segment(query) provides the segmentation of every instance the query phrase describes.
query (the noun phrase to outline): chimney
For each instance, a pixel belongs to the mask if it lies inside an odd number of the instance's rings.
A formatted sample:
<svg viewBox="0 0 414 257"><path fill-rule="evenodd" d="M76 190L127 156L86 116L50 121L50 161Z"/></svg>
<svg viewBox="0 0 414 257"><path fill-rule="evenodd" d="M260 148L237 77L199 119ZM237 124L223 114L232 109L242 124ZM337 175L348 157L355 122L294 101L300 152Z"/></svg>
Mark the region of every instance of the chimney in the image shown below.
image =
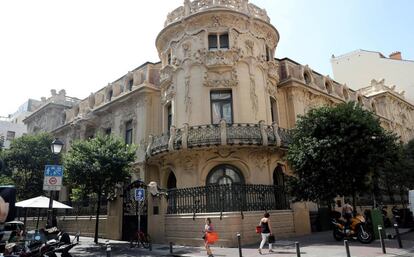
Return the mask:
<svg viewBox="0 0 414 257"><path fill-rule="evenodd" d="M400 51L397 51L392 53L389 55L390 60L391 59L398 60L402 60L402 56Z"/></svg>

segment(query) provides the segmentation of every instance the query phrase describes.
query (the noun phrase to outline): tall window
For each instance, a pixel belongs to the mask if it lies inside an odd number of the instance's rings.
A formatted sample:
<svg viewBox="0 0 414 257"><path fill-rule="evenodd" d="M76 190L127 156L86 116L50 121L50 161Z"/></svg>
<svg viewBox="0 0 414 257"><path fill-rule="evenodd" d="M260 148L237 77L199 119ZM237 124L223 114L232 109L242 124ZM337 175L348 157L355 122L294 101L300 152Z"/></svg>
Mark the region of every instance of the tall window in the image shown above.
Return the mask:
<svg viewBox="0 0 414 257"><path fill-rule="evenodd" d="M107 136L109 136L111 133L111 128L109 128L111 127L107 128L104 130L104 134Z"/></svg>
<svg viewBox="0 0 414 257"><path fill-rule="evenodd" d="M272 122L276 122L276 123L280 122L278 120L278 113L277 104L276 100L272 97L270 97L271 110Z"/></svg>
<svg viewBox="0 0 414 257"><path fill-rule="evenodd" d="M228 123L233 123L232 102L232 92L230 91L211 91L210 95L211 103L212 122L213 124L217 124L219 123L221 119L225 119L227 124Z"/></svg>
<svg viewBox="0 0 414 257"><path fill-rule="evenodd" d="M111 99L113 95L113 90L109 90L108 94L107 95L107 101L111 101Z"/></svg>
<svg viewBox="0 0 414 257"><path fill-rule="evenodd" d="M130 79L128 82L128 90L131 91L133 86L133 81L134 83L133 79Z"/></svg>
<svg viewBox="0 0 414 257"><path fill-rule="evenodd" d="M5 139L10 141L14 139L15 137L15 132L13 131L7 131L6 137L7 138Z"/></svg>
<svg viewBox="0 0 414 257"><path fill-rule="evenodd" d="M170 103L167 107L167 126L168 132L169 132L172 125L172 107Z"/></svg>
<svg viewBox="0 0 414 257"><path fill-rule="evenodd" d="M210 34L208 37L208 42L209 50L213 50L222 49L222 50L229 49L229 42L228 33L223 33L225 34Z"/></svg>
<svg viewBox="0 0 414 257"><path fill-rule="evenodd" d="M168 65L171 65L172 63L172 55L170 50L167 57L167 61Z"/></svg>
<svg viewBox="0 0 414 257"><path fill-rule="evenodd" d="M266 48L266 61L268 61L272 60L272 54L273 56L272 51L267 45Z"/></svg>
<svg viewBox="0 0 414 257"><path fill-rule="evenodd" d="M133 144L132 143L133 131L132 121L131 120L127 122L126 121L125 132L125 143L129 145Z"/></svg>

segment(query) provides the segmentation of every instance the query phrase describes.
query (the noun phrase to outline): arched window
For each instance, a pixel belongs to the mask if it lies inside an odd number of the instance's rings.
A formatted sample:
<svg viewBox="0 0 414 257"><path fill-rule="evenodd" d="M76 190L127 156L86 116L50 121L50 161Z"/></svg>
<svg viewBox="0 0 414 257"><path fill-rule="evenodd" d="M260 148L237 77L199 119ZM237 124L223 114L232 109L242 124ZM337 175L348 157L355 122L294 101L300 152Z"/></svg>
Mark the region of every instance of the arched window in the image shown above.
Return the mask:
<svg viewBox="0 0 414 257"><path fill-rule="evenodd" d="M240 184L244 184L244 179L240 171L235 167L231 165L221 165L217 166L211 170L207 177L207 184L217 184L221 185L226 184L233 184L237 183Z"/></svg>
<svg viewBox="0 0 414 257"><path fill-rule="evenodd" d="M177 181L175 176L173 172L171 170L170 173L168 177L167 183L167 187L168 191L169 189L173 189L177 188Z"/></svg>
<svg viewBox="0 0 414 257"><path fill-rule="evenodd" d="M271 110L272 122L274 122L279 123L278 116L277 102L276 101L273 97L270 97Z"/></svg>
<svg viewBox="0 0 414 257"><path fill-rule="evenodd" d="M329 82L325 82L325 87L328 93L331 94L333 92L333 88L331 83Z"/></svg>
<svg viewBox="0 0 414 257"><path fill-rule="evenodd" d="M281 165L278 165L274 171L273 174L273 184L279 186L285 186L285 176L283 172L283 169Z"/></svg>
<svg viewBox="0 0 414 257"><path fill-rule="evenodd" d="M304 72L303 76L306 84L310 84L311 82L311 78L308 72Z"/></svg>

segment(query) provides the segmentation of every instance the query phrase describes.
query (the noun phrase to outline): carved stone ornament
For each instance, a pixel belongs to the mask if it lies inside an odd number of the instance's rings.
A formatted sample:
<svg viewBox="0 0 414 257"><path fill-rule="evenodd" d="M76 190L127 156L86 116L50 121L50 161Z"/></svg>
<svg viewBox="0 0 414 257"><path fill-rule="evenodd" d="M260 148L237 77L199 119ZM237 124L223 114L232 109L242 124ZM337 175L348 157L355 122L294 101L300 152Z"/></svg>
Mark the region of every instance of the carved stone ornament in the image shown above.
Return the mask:
<svg viewBox="0 0 414 257"><path fill-rule="evenodd" d="M172 77L175 70L171 65L168 65L166 66L160 70L160 81L161 87L165 87L166 84L170 84L172 81Z"/></svg>
<svg viewBox="0 0 414 257"><path fill-rule="evenodd" d="M206 60L205 62L208 67L217 66L231 66L235 64L238 60L240 57L240 49L237 49L233 48L228 50L222 51L223 50L203 52L206 54Z"/></svg>
<svg viewBox="0 0 414 257"><path fill-rule="evenodd" d="M266 89L269 95L273 96L273 97L277 98L277 94L278 90L277 89L277 85L273 83L269 80L267 82Z"/></svg>
<svg viewBox="0 0 414 257"><path fill-rule="evenodd" d="M212 87L216 88L220 87L227 88L236 87L238 84L237 72L234 68L230 70L222 70L224 71L216 70L210 70L205 73L204 81L203 85L207 87Z"/></svg>
<svg viewBox="0 0 414 257"><path fill-rule="evenodd" d="M185 97L184 101L185 105L185 110L189 118L190 115L191 109L192 100L191 102L190 91L190 76L186 76L185 81Z"/></svg>
<svg viewBox="0 0 414 257"><path fill-rule="evenodd" d="M251 74L250 77L250 97L252 104L253 111L255 115L255 117L257 117L258 109L258 97L256 93L256 88L255 79L253 74Z"/></svg>
<svg viewBox="0 0 414 257"><path fill-rule="evenodd" d="M265 153L262 151L254 151L249 154L249 158L251 159L255 166L259 171L265 170L267 165L267 161L268 159L266 153Z"/></svg>
<svg viewBox="0 0 414 257"><path fill-rule="evenodd" d="M279 82L279 64L274 61L269 61L268 64L268 74L269 78L273 80L277 83Z"/></svg>

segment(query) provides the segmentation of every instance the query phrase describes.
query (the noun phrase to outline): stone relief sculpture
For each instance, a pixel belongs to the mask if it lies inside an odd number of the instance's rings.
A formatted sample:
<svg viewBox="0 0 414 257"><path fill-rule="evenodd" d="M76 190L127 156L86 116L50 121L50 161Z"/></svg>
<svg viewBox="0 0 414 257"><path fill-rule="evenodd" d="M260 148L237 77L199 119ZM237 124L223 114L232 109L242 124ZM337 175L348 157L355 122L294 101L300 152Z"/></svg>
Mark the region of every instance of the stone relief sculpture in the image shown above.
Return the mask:
<svg viewBox="0 0 414 257"><path fill-rule="evenodd" d="M205 73L203 85L207 87L212 87L216 88L221 87L226 88L235 87L238 85L237 72L234 68L230 70L224 70L210 71L210 70Z"/></svg>
<svg viewBox="0 0 414 257"><path fill-rule="evenodd" d="M258 97L256 93L256 88L255 79L253 74L250 74L250 97L252 104L253 111L255 116L255 118L257 118L258 108Z"/></svg>
<svg viewBox="0 0 414 257"><path fill-rule="evenodd" d="M191 105L190 88L190 76L186 76L185 79L185 96L184 100L185 106L185 110L187 114L187 120L189 120L191 113Z"/></svg>

